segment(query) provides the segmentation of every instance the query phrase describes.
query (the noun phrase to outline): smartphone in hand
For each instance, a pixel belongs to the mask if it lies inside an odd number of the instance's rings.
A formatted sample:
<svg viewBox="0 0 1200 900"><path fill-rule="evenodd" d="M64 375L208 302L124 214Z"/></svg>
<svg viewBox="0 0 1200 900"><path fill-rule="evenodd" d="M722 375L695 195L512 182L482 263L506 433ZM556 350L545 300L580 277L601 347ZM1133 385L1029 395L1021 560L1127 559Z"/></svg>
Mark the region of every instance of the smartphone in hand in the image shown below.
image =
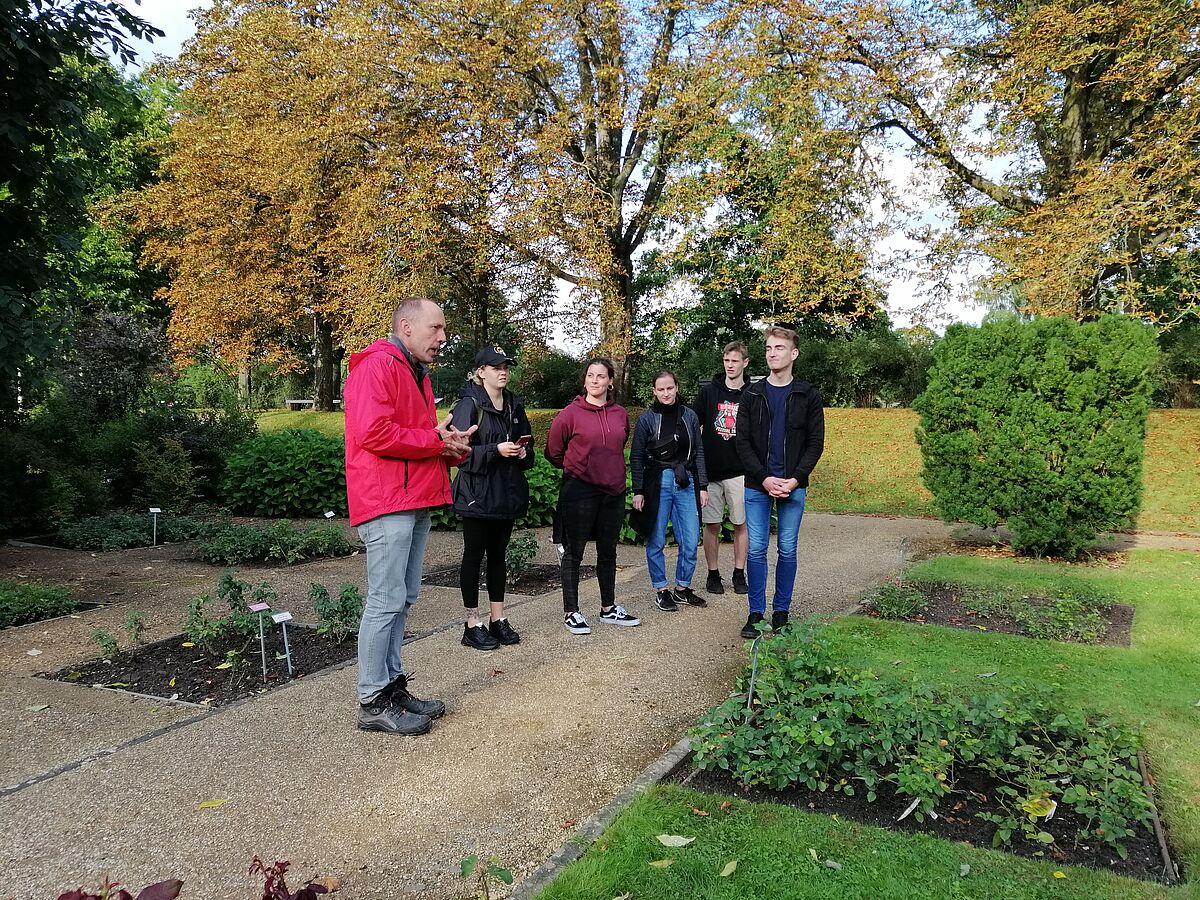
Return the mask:
<svg viewBox="0 0 1200 900"><path fill-rule="evenodd" d="M516 440L515 442L519 447L526 448L532 444L532 435L523 435Z"/></svg>

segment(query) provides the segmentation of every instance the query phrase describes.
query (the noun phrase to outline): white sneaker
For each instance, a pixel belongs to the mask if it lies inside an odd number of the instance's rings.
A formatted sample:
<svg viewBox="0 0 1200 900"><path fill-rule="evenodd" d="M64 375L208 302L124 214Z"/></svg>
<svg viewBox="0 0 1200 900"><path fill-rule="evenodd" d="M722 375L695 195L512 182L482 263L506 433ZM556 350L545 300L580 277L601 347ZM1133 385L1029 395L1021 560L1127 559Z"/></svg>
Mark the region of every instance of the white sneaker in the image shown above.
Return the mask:
<svg viewBox="0 0 1200 900"><path fill-rule="evenodd" d="M579 635L591 634L591 629L586 619L577 611L566 615L564 621L565 626L571 633Z"/></svg>
<svg viewBox="0 0 1200 900"><path fill-rule="evenodd" d="M602 610L600 616L600 621L623 626L631 627L640 625L640 619L632 615L621 605L617 605L607 610Z"/></svg>

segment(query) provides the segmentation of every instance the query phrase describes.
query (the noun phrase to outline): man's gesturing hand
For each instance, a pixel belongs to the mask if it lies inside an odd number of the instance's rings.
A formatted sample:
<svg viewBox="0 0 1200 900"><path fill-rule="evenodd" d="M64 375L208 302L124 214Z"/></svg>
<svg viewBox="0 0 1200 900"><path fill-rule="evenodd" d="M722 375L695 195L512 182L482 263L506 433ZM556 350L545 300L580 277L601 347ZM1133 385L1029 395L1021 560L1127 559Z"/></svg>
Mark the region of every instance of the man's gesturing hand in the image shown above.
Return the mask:
<svg viewBox="0 0 1200 900"><path fill-rule="evenodd" d="M436 429L441 436L444 444L442 454L451 457L461 457L469 452L471 434L475 432L478 426L474 425L464 431L459 430L451 424L451 415L447 414L442 421L438 424Z"/></svg>

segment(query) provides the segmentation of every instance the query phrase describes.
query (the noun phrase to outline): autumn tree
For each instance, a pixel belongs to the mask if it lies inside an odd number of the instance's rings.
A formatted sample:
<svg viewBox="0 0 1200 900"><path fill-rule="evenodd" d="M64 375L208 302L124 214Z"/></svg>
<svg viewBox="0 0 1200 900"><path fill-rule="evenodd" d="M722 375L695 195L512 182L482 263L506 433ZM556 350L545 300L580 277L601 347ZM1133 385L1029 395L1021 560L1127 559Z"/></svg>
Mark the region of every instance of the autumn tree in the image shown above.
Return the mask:
<svg viewBox="0 0 1200 900"><path fill-rule="evenodd" d="M361 251L346 240L347 199L370 158L369 126L379 97L363 85L358 24L319 3L225 2L201 13L196 35L169 71L182 87L168 156L162 168L162 180L140 198L142 224L148 236L146 256L172 276L165 295L172 308L171 339L181 353L208 350L240 369L254 359L297 363L293 349L296 337L312 348L315 408L332 410L342 352L338 335L356 287L353 278Z"/></svg>
<svg viewBox="0 0 1200 900"><path fill-rule="evenodd" d="M819 70L828 104L847 111L862 134L885 132L903 135L915 155L943 174L943 195L957 216L954 230L937 235L940 249L955 257L983 250L998 263L998 284L1009 286L1028 311L1086 318L1108 308L1153 315L1153 305L1145 302L1144 276L1160 261L1193 247L1200 222L1200 115L1200 6L1187 0L1051 0L913 4L891 0L847 0L835 4L782 0L754 10L774 27L763 46L780 59ZM1181 313L1195 314L1195 303Z"/></svg>
<svg viewBox="0 0 1200 900"><path fill-rule="evenodd" d="M378 30L395 59L402 56L433 117L449 126L433 142L453 140L473 180L493 186L485 228L516 258L577 287L584 301L597 301L601 349L613 355L624 372L633 336L635 258L644 244L680 154L681 141L702 118L718 109L725 82L716 76L715 49L724 36L687 0L642 4L591 0L570 4L419 1L387 4L388 27ZM434 203L441 205L457 192L456 179L441 166Z"/></svg>

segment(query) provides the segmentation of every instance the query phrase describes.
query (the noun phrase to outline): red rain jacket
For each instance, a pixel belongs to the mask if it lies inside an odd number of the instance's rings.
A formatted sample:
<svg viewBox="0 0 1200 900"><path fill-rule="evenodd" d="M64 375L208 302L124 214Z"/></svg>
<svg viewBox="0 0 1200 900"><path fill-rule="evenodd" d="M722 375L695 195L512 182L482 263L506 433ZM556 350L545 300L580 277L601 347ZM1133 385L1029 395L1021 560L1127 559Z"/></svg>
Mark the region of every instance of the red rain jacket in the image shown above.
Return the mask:
<svg viewBox="0 0 1200 900"><path fill-rule="evenodd" d="M383 338L351 356L344 386L346 477L350 524L355 526L387 513L451 504L449 468L452 461L442 455L443 442L436 429L438 423L431 382L425 373L418 385L415 367L395 345Z"/></svg>

